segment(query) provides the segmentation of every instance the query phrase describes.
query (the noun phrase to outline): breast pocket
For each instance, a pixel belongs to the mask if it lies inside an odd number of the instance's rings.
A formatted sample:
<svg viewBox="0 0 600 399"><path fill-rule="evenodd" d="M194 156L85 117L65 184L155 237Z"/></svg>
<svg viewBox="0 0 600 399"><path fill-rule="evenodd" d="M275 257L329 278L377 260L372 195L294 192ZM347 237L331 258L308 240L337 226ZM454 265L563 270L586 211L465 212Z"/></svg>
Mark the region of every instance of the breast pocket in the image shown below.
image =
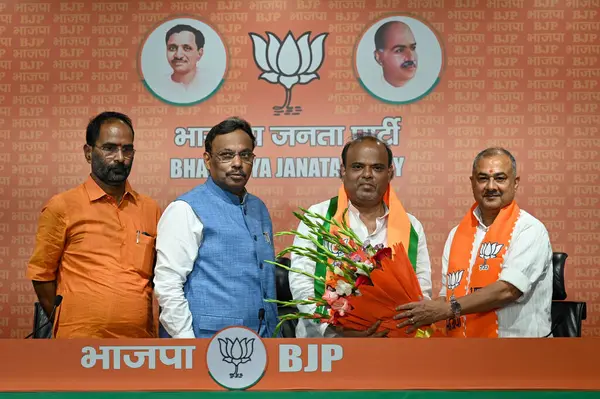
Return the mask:
<svg viewBox="0 0 600 399"><path fill-rule="evenodd" d="M225 328L235 326L244 326L244 320L241 318L236 318L203 314L193 315L193 324L195 325L196 335L195 333L196 338L205 338L213 336L217 332Z"/></svg>
<svg viewBox="0 0 600 399"><path fill-rule="evenodd" d="M144 277L149 278L153 275L153 271L155 256L155 238L141 233L139 235L136 233L134 244L132 267L136 270Z"/></svg>

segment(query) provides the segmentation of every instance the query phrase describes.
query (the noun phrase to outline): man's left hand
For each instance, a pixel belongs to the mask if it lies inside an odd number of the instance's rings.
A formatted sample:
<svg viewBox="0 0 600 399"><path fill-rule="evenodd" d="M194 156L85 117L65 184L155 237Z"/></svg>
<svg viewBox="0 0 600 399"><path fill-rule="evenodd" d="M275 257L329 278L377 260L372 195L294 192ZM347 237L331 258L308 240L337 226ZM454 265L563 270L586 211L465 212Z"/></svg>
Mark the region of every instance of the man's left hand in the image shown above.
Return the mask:
<svg viewBox="0 0 600 399"><path fill-rule="evenodd" d="M453 316L450 306L450 304L444 301L432 300L424 300L417 302L413 302L403 305L397 307L396 310L401 312L393 317L394 320L406 319L397 325L398 328L403 328L410 325L406 333L411 333L415 331L420 327L426 325L430 325L438 321L446 319Z"/></svg>

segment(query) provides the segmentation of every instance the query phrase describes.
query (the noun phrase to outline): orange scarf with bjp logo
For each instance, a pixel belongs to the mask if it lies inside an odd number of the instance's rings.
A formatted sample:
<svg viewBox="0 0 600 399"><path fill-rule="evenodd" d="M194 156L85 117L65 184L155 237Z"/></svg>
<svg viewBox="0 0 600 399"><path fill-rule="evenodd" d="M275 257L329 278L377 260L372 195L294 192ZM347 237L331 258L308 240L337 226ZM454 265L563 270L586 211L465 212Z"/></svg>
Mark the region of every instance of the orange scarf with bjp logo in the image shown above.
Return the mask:
<svg viewBox="0 0 600 399"><path fill-rule="evenodd" d="M447 288L446 297L448 302L453 294L457 298L470 294L475 291L497 281L501 272L505 254L510 244L515 224L520 214L520 209L514 200L509 205L501 209L495 220L489 228L478 250L475 262L472 268L469 268L473 247L479 222L473 213L478 205L474 204L459 224L451 245L447 277ZM486 312L461 316L459 320L448 320L447 333L448 337L469 338L498 338L498 322L496 310Z"/></svg>
<svg viewBox="0 0 600 399"><path fill-rule="evenodd" d="M388 188L383 197L383 201L388 208L387 239L387 246L393 248L394 244L403 243L404 247L407 248L407 252L411 252L411 259L413 266L416 266L416 243L418 239L414 230L411 238L411 230L412 226L403 205L397 197L392 187L388 183ZM342 216L347 209L349 202L343 185L339 188L338 195L338 201L337 208L334 219L342 225ZM331 232L337 231L336 227L332 224Z"/></svg>

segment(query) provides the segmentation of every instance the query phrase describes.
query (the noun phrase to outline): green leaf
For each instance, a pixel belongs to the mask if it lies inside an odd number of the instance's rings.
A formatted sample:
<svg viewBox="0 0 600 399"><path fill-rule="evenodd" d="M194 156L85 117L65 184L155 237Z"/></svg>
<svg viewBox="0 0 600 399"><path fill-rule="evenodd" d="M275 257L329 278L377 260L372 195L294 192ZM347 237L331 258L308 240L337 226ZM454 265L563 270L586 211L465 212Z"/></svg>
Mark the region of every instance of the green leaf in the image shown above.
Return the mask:
<svg viewBox="0 0 600 399"><path fill-rule="evenodd" d="M269 261L265 261L265 262L282 268L289 271L296 273L302 274L308 277L310 277L316 280L325 282L325 280L323 277L319 277L304 271L296 269L293 269L277 262Z"/></svg>

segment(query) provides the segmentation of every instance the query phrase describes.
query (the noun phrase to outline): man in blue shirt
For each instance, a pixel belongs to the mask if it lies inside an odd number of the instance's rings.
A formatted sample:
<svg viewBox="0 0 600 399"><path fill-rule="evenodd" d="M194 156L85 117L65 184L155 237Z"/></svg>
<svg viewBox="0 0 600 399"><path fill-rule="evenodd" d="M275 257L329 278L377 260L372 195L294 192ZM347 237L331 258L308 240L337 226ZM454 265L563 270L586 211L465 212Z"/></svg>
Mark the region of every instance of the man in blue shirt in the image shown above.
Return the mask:
<svg viewBox="0 0 600 399"><path fill-rule="evenodd" d="M206 182L179 197L167 207L158 224L157 245L157 259L154 282L160 309L161 336L170 336L174 338L207 338L224 328L231 326L244 326L256 331L263 337L271 337L277 324L277 308L275 304L267 303L263 299L276 297L274 266L265 262L274 260L272 223L265 204L257 197L247 192L245 187L251 175L256 141L249 124L242 119L230 118L211 128L205 140L204 162L211 175Z"/></svg>

